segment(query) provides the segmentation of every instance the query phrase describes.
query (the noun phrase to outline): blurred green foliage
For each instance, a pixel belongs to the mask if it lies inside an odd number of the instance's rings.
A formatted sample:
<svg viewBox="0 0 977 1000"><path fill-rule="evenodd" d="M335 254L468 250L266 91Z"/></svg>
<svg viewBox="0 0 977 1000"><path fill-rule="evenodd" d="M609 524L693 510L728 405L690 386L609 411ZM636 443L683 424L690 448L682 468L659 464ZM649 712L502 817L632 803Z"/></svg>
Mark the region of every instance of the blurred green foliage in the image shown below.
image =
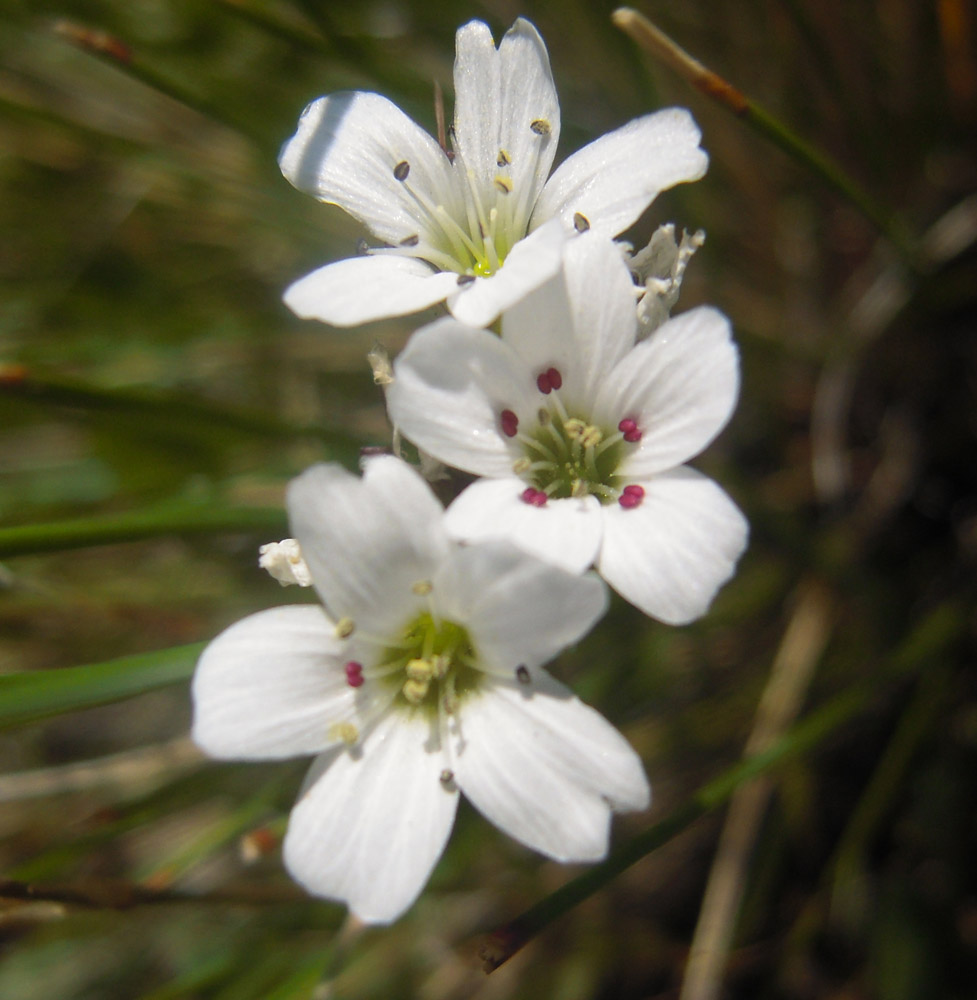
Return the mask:
<svg viewBox="0 0 977 1000"><path fill-rule="evenodd" d="M450 92L454 29L473 16L487 20L498 38L519 13L535 21L549 46L564 119L560 156L640 113L675 102L692 107L712 160L707 178L661 197L632 234L638 245L664 220L709 233L687 276L680 309L708 300L733 317L743 357L743 400L731 426L698 464L730 488L752 521L752 548L708 617L690 628L667 628L616 602L602 626L554 669L628 734L645 761L657 799L651 815L617 820L617 840L639 833L740 759L785 631L810 585L824 596L823 647L803 712L845 697L852 711L808 752L780 766L746 869L723 995L735 998L970 998L977 978L977 683L973 669L977 554L977 220L977 16L964 1L658 0L642 8L676 40L827 155L918 236L914 267L902 262L867 221L796 162L648 58L610 24L611 4L584 0L423 4L412 0L3 0L0 36L0 717L17 727L0 733L0 857L8 893L0 896L0 996L26 1000L306 998L328 996L620 998L677 997L722 817L699 821L558 920L488 979L478 969L474 940L547 896L573 874L514 845L464 806L446 854L421 900L395 927L354 933L337 906L306 898L284 875L275 848L304 765L213 765L187 747L189 660L173 647L204 641L244 613L295 598L255 568L256 545L277 536L284 483L316 459L355 463L359 445L389 443L389 430L364 355L377 339L393 353L426 315L343 332L296 320L280 302L283 287L316 266L350 253L360 233L351 219L292 190L274 162L306 102L333 89L378 89L434 131L433 80ZM95 52L69 24L115 38L126 60ZM46 898L18 898L12 885L47 885Z"/></svg>

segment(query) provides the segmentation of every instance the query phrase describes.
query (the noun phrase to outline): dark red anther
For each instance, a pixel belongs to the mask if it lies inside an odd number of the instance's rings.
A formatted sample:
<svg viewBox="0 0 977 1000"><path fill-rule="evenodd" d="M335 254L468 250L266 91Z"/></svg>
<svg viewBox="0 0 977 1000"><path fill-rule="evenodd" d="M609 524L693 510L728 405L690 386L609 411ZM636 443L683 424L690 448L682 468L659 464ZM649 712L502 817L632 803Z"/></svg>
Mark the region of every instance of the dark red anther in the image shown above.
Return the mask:
<svg viewBox="0 0 977 1000"><path fill-rule="evenodd" d="M641 440L642 432L635 421L629 418L621 419L617 429L622 432L625 441L631 443L635 443Z"/></svg>
<svg viewBox="0 0 977 1000"><path fill-rule="evenodd" d="M350 661L346 663L344 668L348 685L353 688L357 688L363 685L364 681L362 674L363 665L355 661Z"/></svg>
<svg viewBox="0 0 977 1000"><path fill-rule="evenodd" d="M536 382L538 390L544 394L549 394L551 391L558 390L562 387L562 377L559 371L552 367L537 376Z"/></svg>
<svg viewBox="0 0 977 1000"><path fill-rule="evenodd" d="M623 488L621 495L618 500L619 505L625 509L633 509L641 504L645 495L645 491L643 487L637 484L629 484Z"/></svg>
<svg viewBox="0 0 977 1000"><path fill-rule="evenodd" d="M527 487L519 497L523 502L536 507L543 507L546 503L548 498L545 492L532 487Z"/></svg>
<svg viewBox="0 0 977 1000"><path fill-rule="evenodd" d="M518 430L518 417L513 411L506 409L501 412L500 421L502 432L508 437L514 437Z"/></svg>

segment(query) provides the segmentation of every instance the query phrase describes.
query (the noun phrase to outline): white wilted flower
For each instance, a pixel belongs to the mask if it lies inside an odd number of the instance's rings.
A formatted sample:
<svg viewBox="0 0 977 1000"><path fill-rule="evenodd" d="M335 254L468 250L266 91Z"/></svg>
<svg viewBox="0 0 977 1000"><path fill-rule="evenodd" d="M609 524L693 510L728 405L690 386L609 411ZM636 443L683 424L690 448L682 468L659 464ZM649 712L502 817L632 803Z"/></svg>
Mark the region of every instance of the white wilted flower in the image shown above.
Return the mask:
<svg viewBox="0 0 977 1000"><path fill-rule="evenodd" d="M285 176L299 189L342 208L365 225L383 244L359 256L324 266L291 285L284 300L299 316L344 326L417 311L444 300L455 318L474 326L488 325L504 309L557 273L564 243L577 232L590 229L612 238L631 225L661 190L702 177L709 159L699 147L700 132L687 111L673 108L638 118L574 153L549 177L560 132L560 110L545 46L533 24L518 18L497 49L487 25L474 20L457 31L454 73L455 111L449 152L386 98L373 93L343 92L320 98L305 108L296 134L284 145L279 162Z"/></svg>
<svg viewBox="0 0 977 1000"><path fill-rule="evenodd" d="M705 234L703 230L690 234L684 230L680 242L675 240L675 225L670 223L657 228L646 247L629 257L627 262L634 278L641 289L638 304L638 318L640 326L640 336L647 336L667 320L678 299L685 270L692 256L705 243Z"/></svg>
<svg viewBox="0 0 977 1000"><path fill-rule="evenodd" d="M292 813L284 843L284 861L292 876L313 894L345 901L356 916L369 923L390 923L411 905L427 879L450 834L460 790L496 827L558 861L593 861L606 854L611 812L645 809L650 797L640 760L621 734L540 667L587 632L607 607L606 589L597 577L571 575L501 542L463 546L447 538L443 510L421 477L401 460L388 456L368 459L362 480L336 465L314 466L291 484L288 494L290 521L324 604L280 607L252 615L227 629L204 650L193 679L193 738L207 753L220 758L268 759L317 754Z"/></svg>
<svg viewBox="0 0 977 1000"><path fill-rule="evenodd" d="M713 308L699 307L669 320L641 341L633 285L623 258L613 243L588 234L567 247L562 274L502 314L502 337L445 318L414 333L395 363L395 381L387 390L388 409L396 426L420 448L456 468L484 477L467 487L449 507L446 517L449 532L466 541L502 538L569 570L580 572L593 565L615 591L648 614L670 624L686 623L705 613L717 589L731 574L746 544L747 524L737 507L715 482L683 464L703 450L729 420L739 392L738 357L727 318Z"/></svg>
<svg viewBox="0 0 977 1000"><path fill-rule="evenodd" d="M300 546L294 538L288 538L278 542L266 543L259 548L259 565L283 586L296 585L307 587L312 585L312 577L302 557Z"/></svg>

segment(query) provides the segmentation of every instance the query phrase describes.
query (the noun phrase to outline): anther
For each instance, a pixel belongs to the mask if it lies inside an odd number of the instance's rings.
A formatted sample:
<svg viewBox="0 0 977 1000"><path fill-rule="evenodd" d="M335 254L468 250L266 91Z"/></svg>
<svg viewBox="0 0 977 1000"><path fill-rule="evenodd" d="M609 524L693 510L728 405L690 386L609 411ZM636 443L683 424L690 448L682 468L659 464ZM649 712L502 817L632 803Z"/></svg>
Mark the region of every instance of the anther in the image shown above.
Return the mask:
<svg viewBox="0 0 977 1000"><path fill-rule="evenodd" d="M399 245L403 247L411 247L419 245L419 234L413 234L406 237L400 241Z"/></svg>
<svg viewBox="0 0 977 1000"><path fill-rule="evenodd" d="M502 194L508 194L512 192L513 188L513 184L510 178L498 174L493 180L494 185Z"/></svg>
<svg viewBox="0 0 977 1000"><path fill-rule="evenodd" d="M504 149L500 149L498 153L497 162L497 166L501 168L506 166L511 165L511 155Z"/></svg>
<svg viewBox="0 0 977 1000"><path fill-rule="evenodd" d="M520 476L531 470L532 465L531 460L527 457L523 456L518 459L513 463L512 468L513 473Z"/></svg>
<svg viewBox="0 0 977 1000"><path fill-rule="evenodd" d="M547 501L547 497L546 493L533 487L527 487L520 495L520 499L525 503L532 506L543 507Z"/></svg>
<svg viewBox="0 0 977 1000"><path fill-rule="evenodd" d="M584 427L580 435L580 441L582 446L586 448L595 447L602 441L603 435L599 428L593 425L589 425Z"/></svg>
<svg viewBox="0 0 977 1000"><path fill-rule="evenodd" d="M573 224L576 231L580 233L587 232L590 228L590 222L582 213L576 212L573 217Z"/></svg>
<svg viewBox="0 0 977 1000"><path fill-rule="evenodd" d="M642 432L635 421L629 418L621 419L617 429L622 432L625 441L631 443L635 443L641 440L642 436Z"/></svg>
<svg viewBox="0 0 977 1000"><path fill-rule="evenodd" d="M425 580L421 580L414 583L411 588L413 594L420 596L427 596L432 592L433 588L431 581Z"/></svg>
<svg viewBox="0 0 977 1000"><path fill-rule="evenodd" d="M442 785L447 786L453 782L454 778L454 772L451 770L446 768L440 772L439 779Z"/></svg>
<svg viewBox="0 0 977 1000"><path fill-rule="evenodd" d="M551 134L551 126L548 120L544 119L538 119L531 122L530 127L535 134L543 136Z"/></svg>
<svg viewBox="0 0 977 1000"><path fill-rule="evenodd" d="M429 681L410 679L403 684L402 691L405 698L410 704L417 705L421 703L427 695L429 688Z"/></svg>
<svg viewBox="0 0 977 1000"><path fill-rule="evenodd" d="M618 500L619 505L625 509L631 509L635 508L641 504L645 495L645 491L643 487L637 484L630 484L625 486Z"/></svg>
<svg viewBox="0 0 977 1000"><path fill-rule="evenodd" d="M400 182L406 181L410 171L410 166L407 160L398 162L393 170L393 175L396 180Z"/></svg>
<svg viewBox="0 0 977 1000"><path fill-rule="evenodd" d="M531 677L528 668L524 665L520 664L515 671L515 675L519 683L525 685L529 684L531 681Z"/></svg>
<svg viewBox="0 0 977 1000"><path fill-rule="evenodd" d="M578 418L570 418L564 422L564 430L568 438L572 440L581 439L587 427L584 421Z"/></svg>
<svg viewBox="0 0 977 1000"><path fill-rule="evenodd" d="M462 274L457 277L457 284L462 287L470 286L476 279L474 275Z"/></svg>
<svg viewBox="0 0 977 1000"><path fill-rule="evenodd" d="M556 368L551 367L539 375L536 380L537 387L541 393L546 394L555 390L559 390L562 386L562 375Z"/></svg>
<svg viewBox="0 0 977 1000"><path fill-rule="evenodd" d="M513 411L506 409L501 412L500 417L500 424L502 432L508 437L513 437L517 434L519 421L517 416Z"/></svg>
<svg viewBox="0 0 977 1000"><path fill-rule="evenodd" d="M342 617L337 622L335 626L335 634L338 638L343 639L349 638L355 631L355 623L350 617Z"/></svg>
<svg viewBox="0 0 977 1000"><path fill-rule="evenodd" d="M359 738L359 733L357 727L349 722L340 722L331 726L328 732L329 738L333 740L339 740L348 746L355 744Z"/></svg>
<svg viewBox="0 0 977 1000"><path fill-rule="evenodd" d="M344 669L348 685L354 688L358 688L362 686L364 682L364 678L362 674L363 666L358 662L354 661L350 661L345 664Z"/></svg>
<svg viewBox="0 0 977 1000"><path fill-rule="evenodd" d="M408 661L405 670L407 677L412 681L423 682L426 690L428 684L433 675L434 671L432 665L426 660L419 658L415 658Z"/></svg>

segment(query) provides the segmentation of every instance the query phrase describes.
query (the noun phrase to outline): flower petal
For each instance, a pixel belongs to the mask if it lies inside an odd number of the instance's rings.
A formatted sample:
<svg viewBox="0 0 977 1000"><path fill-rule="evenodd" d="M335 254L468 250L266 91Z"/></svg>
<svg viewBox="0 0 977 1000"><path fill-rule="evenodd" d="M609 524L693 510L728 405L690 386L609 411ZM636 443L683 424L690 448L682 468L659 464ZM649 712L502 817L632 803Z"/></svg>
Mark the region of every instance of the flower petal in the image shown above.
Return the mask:
<svg viewBox="0 0 977 1000"><path fill-rule="evenodd" d="M441 461L477 475L510 475L513 458L500 427L500 413L509 408L523 419L529 419L535 405L536 388L529 373L514 354L491 332L471 329L446 318L415 332L394 364L395 381L387 389L387 405L392 422L421 449Z"/></svg>
<svg viewBox="0 0 977 1000"><path fill-rule="evenodd" d="M643 478L673 467L697 455L724 427L735 408L739 387L738 351L732 340L729 320L714 308L702 306L671 319L629 353L605 379L594 407L594 419L614 427L622 418L634 419L643 432L640 442L632 446L618 472L625 477Z"/></svg>
<svg viewBox="0 0 977 1000"><path fill-rule="evenodd" d="M397 918L415 901L442 852L453 824L458 793L439 781L445 758L442 750L430 748L430 724L419 715L413 718L392 710L355 751L339 751L312 766L320 772L293 809L283 847L285 864L292 876L312 894L346 902L354 915L368 923L389 923Z"/></svg>
<svg viewBox="0 0 977 1000"><path fill-rule="evenodd" d="M550 225L544 225L528 236L516 243L499 270L491 276L478 278L462 286L454 285L447 299L448 308L456 319L472 327L486 327L496 319L498 315L558 273L567 236L561 225L555 221Z"/></svg>
<svg viewBox="0 0 977 1000"><path fill-rule="evenodd" d="M524 360L534 375L553 365L564 375L561 397L570 409L589 410L603 380L611 369L634 345L637 329L634 286L618 245L600 234L587 233L569 241L564 249L562 273L508 309L503 318L503 338Z"/></svg>
<svg viewBox="0 0 977 1000"><path fill-rule="evenodd" d="M332 742L328 736L329 724L354 714L354 695L339 665L340 645L334 634L334 624L319 605L277 607L249 616L226 629L207 646L199 660L192 682L194 709L192 737L209 756L225 759L275 759L320 752Z"/></svg>
<svg viewBox="0 0 977 1000"><path fill-rule="evenodd" d="M504 37L497 51L489 27L475 20L465 25L456 33L454 144L465 167L474 172L473 181L493 203L492 179L500 173L513 179L511 196L522 206L524 226L552 165L559 136L559 107L545 46L534 26L520 17ZM539 124L534 132L533 122L546 122L545 132Z"/></svg>
<svg viewBox="0 0 977 1000"><path fill-rule="evenodd" d="M554 217L560 217L569 228L576 212L587 218L591 229L614 237L631 225L658 194L678 183L697 180L704 175L709 158L698 146L701 134L688 111L672 108L639 118L599 138L565 160L547 182L536 205L531 224L531 229Z"/></svg>
<svg viewBox="0 0 977 1000"><path fill-rule="evenodd" d="M685 466L641 482L646 492L640 505L627 510L615 504L603 508L604 536L597 567L601 575L620 595L649 615L669 624L685 624L706 613L717 590L731 575L747 543L748 523L727 494L712 480Z"/></svg>
<svg viewBox="0 0 977 1000"><path fill-rule="evenodd" d="M548 661L567 646L581 639L604 613L607 605L607 590L596 575L577 576L546 563L505 542L497 541L456 548L439 569L433 585L439 613L449 620L465 622L482 667L512 679L517 666L533 667Z"/></svg>
<svg viewBox="0 0 977 1000"><path fill-rule="evenodd" d="M445 528L453 538L469 542L504 539L545 561L572 573L581 573L595 562L601 542L603 528L599 501L594 496L549 500L542 508L526 503L520 497L527 485L518 478L481 479L467 487L450 505L445 515Z"/></svg>
<svg viewBox="0 0 977 1000"><path fill-rule="evenodd" d="M367 631L382 635L401 625L424 604L411 588L416 581L430 579L437 564L446 556L449 545L442 523L443 510L426 483L409 465L389 455L367 460L362 480L337 464L315 465L289 484L287 499L291 525L317 588L327 607L336 618L348 616Z"/></svg>
<svg viewBox="0 0 977 1000"><path fill-rule="evenodd" d="M352 326L382 318L414 313L443 300L457 289L456 274L444 272L435 273L428 264L415 258L390 255L367 255L341 260L317 269L289 286L283 297L286 305L301 318L319 320L337 326Z"/></svg>
<svg viewBox="0 0 977 1000"><path fill-rule="evenodd" d="M452 198L453 186L450 163L438 143L389 100L377 94L362 92L341 92L314 100L303 112L295 135L283 146L278 162L286 178L297 188L327 203L338 205L369 228L380 239L394 246L411 236L426 235L426 217L410 190L416 188L436 204ZM409 184L397 179L393 171L403 162L409 165ZM453 212L456 207L453 203L445 206Z"/></svg>
<svg viewBox="0 0 977 1000"><path fill-rule="evenodd" d="M459 787L484 816L509 835L536 850L560 861L596 861L607 852L611 812L646 809L651 796L641 762L625 738L598 713L581 702L567 689L541 670L528 687L492 679L478 694L463 702L460 711L460 745L454 750L452 764Z"/></svg>

